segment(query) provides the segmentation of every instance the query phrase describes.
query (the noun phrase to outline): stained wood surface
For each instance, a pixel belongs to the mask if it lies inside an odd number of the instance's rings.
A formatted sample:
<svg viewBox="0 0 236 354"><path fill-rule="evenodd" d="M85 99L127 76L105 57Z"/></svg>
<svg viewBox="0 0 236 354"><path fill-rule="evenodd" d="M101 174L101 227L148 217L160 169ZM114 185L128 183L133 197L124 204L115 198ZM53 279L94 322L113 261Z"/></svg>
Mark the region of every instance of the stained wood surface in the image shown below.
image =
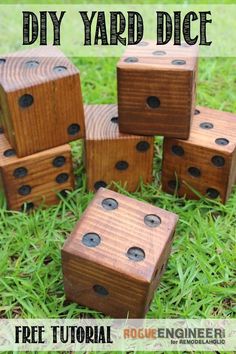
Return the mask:
<svg viewBox="0 0 236 354"><path fill-rule="evenodd" d="M236 115L227 112L223 112L203 107L196 107L200 113L194 116L190 135L189 139L185 141L178 139L164 139L164 149L162 169L162 184L163 190L169 193L177 192L179 196L185 196L188 198L198 199L198 195L191 189L195 189L201 195L206 195L209 188L213 189L219 192L220 199L225 203L229 196L236 179ZM217 156L224 159L223 166L216 166L212 159ZM200 171L200 177L191 176L188 169L193 167ZM173 151L173 145L183 149L184 154L177 156ZM179 189L171 188L170 181L176 181L176 176L179 181ZM216 139L226 139L228 145L217 145ZM204 129L199 125L208 125L208 129Z"/></svg>
<svg viewBox="0 0 236 354"><path fill-rule="evenodd" d="M84 136L84 116L81 91L80 76L78 69L55 47L41 47L28 50L28 51L15 53L4 56L5 63L0 65L0 96L3 115L3 125L8 138L11 144L17 152L18 157L26 156L50 148L61 145ZM33 104L27 107L22 108L19 104L20 97L27 94L33 96ZM71 135L68 134L68 127L73 124L77 124L81 127L77 134Z"/></svg>
<svg viewBox="0 0 236 354"><path fill-rule="evenodd" d="M152 182L153 165L154 141L153 137L140 136L123 134L119 132L118 124L111 121L114 117L119 119L116 105L86 105L85 110L86 138L85 145L85 159L87 179L87 186L89 190L94 190L95 182L102 181L108 185L113 181L120 182L123 186L125 185L128 191L136 191L141 179L146 183ZM137 150L137 145L141 142L148 143L150 147L145 151L141 151ZM120 160L128 164L126 170L120 170L116 167Z"/></svg>
<svg viewBox="0 0 236 354"><path fill-rule="evenodd" d="M2 179L3 185L2 187L7 199L8 209L21 210L24 203L33 203L35 208L42 204L47 205L45 206L56 204L61 200L56 193L65 190L72 190L74 186L74 180L71 153L71 149L68 144L22 158L19 158L15 155L8 157L3 155L12 148L3 134L0 134L0 172ZM54 159L62 155L65 159L65 164L60 167L55 167L53 164ZM30 186L32 191L27 195L19 195L19 189L23 186ZM20 168L24 168L27 170L27 174L23 177L17 178L15 176L15 171ZM57 176L64 173L68 175L68 180L63 183L58 184L56 181Z"/></svg>
<svg viewBox="0 0 236 354"><path fill-rule="evenodd" d="M128 312L131 317L143 317L148 308L148 304L154 289L152 285L160 275L160 271L170 248L178 217L174 214L146 203L135 200L106 189L100 188L95 197L89 205L71 235L67 240L62 250L62 257L65 291L68 299L115 317L126 317ZM95 233L100 236L101 242L97 247L88 247L83 244L83 236L88 233ZM142 248L146 256L143 260L136 262L127 257L127 251L132 247ZM144 222L144 217L148 214L153 214L159 216L162 224L156 227L149 227ZM111 198L118 202L118 208L111 210L104 209L102 203L105 198ZM105 287L109 293L107 296L101 296L92 289L95 284Z"/></svg>
<svg viewBox="0 0 236 354"><path fill-rule="evenodd" d="M195 102L195 97L197 69L197 48L175 47L176 48L168 47L163 49L153 45L153 42L146 46L137 46L127 49L117 66L118 94L119 120L120 131L128 133L150 135L162 135L168 137L175 137L184 139L188 138ZM147 99L152 96L157 97L160 103L159 107L155 108L151 108L147 103ZM172 60L185 60L185 65L173 65ZM138 62L126 62L127 58L136 58ZM164 55L153 55L156 51L164 52Z"/></svg>

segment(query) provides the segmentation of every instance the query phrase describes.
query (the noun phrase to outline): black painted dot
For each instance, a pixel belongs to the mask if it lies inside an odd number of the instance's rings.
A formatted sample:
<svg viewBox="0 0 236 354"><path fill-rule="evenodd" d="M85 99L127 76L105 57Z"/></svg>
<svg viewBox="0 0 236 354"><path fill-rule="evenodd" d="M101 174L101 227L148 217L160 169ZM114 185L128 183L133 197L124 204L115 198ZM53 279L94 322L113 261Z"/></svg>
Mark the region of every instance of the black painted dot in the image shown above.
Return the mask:
<svg viewBox="0 0 236 354"><path fill-rule="evenodd" d="M147 226L155 228L153 227L155 227L159 226L161 223L161 218L158 216L154 214L149 214L144 217L144 222Z"/></svg>
<svg viewBox="0 0 236 354"><path fill-rule="evenodd" d="M60 196L64 198L67 198L68 196L68 192L69 194L70 190L64 189L65 190L61 190L59 193Z"/></svg>
<svg viewBox="0 0 236 354"><path fill-rule="evenodd" d="M158 51L154 51L153 54L153 55L158 56L162 56L166 55L166 52L165 51L157 50Z"/></svg>
<svg viewBox="0 0 236 354"><path fill-rule="evenodd" d="M127 254L126 254L129 259L134 261L137 262L141 261L145 258L145 254L144 250L138 247L132 247L128 249Z"/></svg>
<svg viewBox="0 0 236 354"><path fill-rule="evenodd" d="M136 57L127 57L127 58L123 60L128 63L133 63L138 62L138 58Z"/></svg>
<svg viewBox="0 0 236 354"><path fill-rule="evenodd" d="M114 123L118 124L118 117L112 117L111 120L112 123Z"/></svg>
<svg viewBox="0 0 236 354"><path fill-rule="evenodd" d="M55 66L53 69L54 72L57 73L63 73L67 71L67 67L63 66Z"/></svg>
<svg viewBox="0 0 236 354"><path fill-rule="evenodd" d="M168 182L168 187L173 190L177 190L176 189L178 190L180 186L179 187L179 183L175 180L171 180L169 181Z"/></svg>
<svg viewBox="0 0 236 354"><path fill-rule="evenodd" d="M204 129L211 129L215 126L211 123L209 122L202 122L200 125L201 128Z"/></svg>
<svg viewBox="0 0 236 354"><path fill-rule="evenodd" d="M27 168L23 167L18 167L20 168L16 168L13 173L13 174L15 178L22 178L26 176L28 172Z"/></svg>
<svg viewBox="0 0 236 354"><path fill-rule="evenodd" d="M172 153L176 155L181 157L182 156L184 155L184 150L181 146L177 145L173 145L171 148Z"/></svg>
<svg viewBox="0 0 236 354"><path fill-rule="evenodd" d="M213 164L217 167L223 167L225 165L225 161L224 157L216 155L217 156L213 156L211 160Z"/></svg>
<svg viewBox="0 0 236 354"><path fill-rule="evenodd" d="M100 236L96 233L88 233L84 235L83 234L82 243L86 246L92 248L96 247L100 244L101 240Z"/></svg>
<svg viewBox="0 0 236 354"><path fill-rule="evenodd" d="M160 107L160 101L158 97L154 96L149 96L147 99L147 104L150 108L155 109L159 107Z"/></svg>
<svg viewBox="0 0 236 354"><path fill-rule="evenodd" d="M14 149L7 149L9 150L5 150L3 154L5 157L11 157L16 155L16 153Z"/></svg>
<svg viewBox="0 0 236 354"><path fill-rule="evenodd" d="M79 133L80 131L80 125L76 123L71 124L68 128L67 131L69 135L73 136Z"/></svg>
<svg viewBox="0 0 236 354"><path fill-rule="evenodd" d="M53 161L53 166L56 167L61 167L65 164L66 160L67 159L63 156L57 156Z"/></svg>
<svg viewBox="0 0 236 354"><path fill-rule="evenodd" d="M199 169L195 167L191 167L188 169L188 173L192 176L195 177L199 177L201 176L201 172L200 169Z"/></svg>
<svg viewBox="0 0 236 354"><path fill-rule="evenodd" d="M69 177L69 174L67 173L63 173L59 174L56 178L56 182L59 184L66 183L64 182L68 181Z"/></svg>
<svg viewBox="0 0 236 354"><path fill-rule="evenodd" d="M32 202L29 202L22 204L20 210L21 211L26 211L26 212L31 210L34 209L34 203Z"/></svg>
<svg viewBox="0 0 236 354"><path fill-rule="evenodd" d="M150 147L150 144L146 141L139 141L141 142L137 143L136 148L139 152L143 152L147 151Z"/></svg>
<svg viewBox="0 0 236 354"><path fill-rule="evenodd" d="M196 115L200 114L200 110L196 109L195 108L194 115Z"/></svg>
<svg viewBox="0 0 236 354"><path fill-rule="evenodd" d="M4 132L4 131L3 127L0 127L0 134L3 134Z"/></svg>
<svg viewBox="0 0 236 354"><path fill-rule="evenodd" d="M109 294L108 290L104 287L100 285L97 284L93 286L93 289L95 293L101 296L105 296L109 295Z"/></svg>
<svg viewBox="0 0 236 354"><path fill-rule="evenodd" d="M208 188L207 191L207 196L213 199L216 199L219 195L220 194L219 191L213 188Z"/></svg>
<svg viewBox="0 0 236 354"><path fill-rule="evenodd" d="M97 181L96 183L95 181L94 188L96 191L100 188L106 188L107 184L106 182L102 181Z"/></svg>
<svg viewBox="0 0 236 354"><path fill-rule="evenodd" d="M122 171L128 169L129 165L128 162L124 161L118 161L115 166L117 170L121 170Z"/></svg>
<svg viewBox="0 0 236 354"><path fill-rule="evenodd" d="M6 60L5 58L0 58L0 65L3 64L5 64Z"/></svg>
<svg viewBox="0 0 236 354"><path fill-rule="evenodd" d="M215 140L215 142L216 144L224 146L224 145L228 145L229 144L229 140L228 140L224 138L219 138Z"/></svg>
<svg viewBox="0 0 236 354"><path fill-rule="evenodd" d="M25 67L31 69L38 67L39 63L38 61L34 60L30 60L25 63Z"/></svg>
<svg viewBox="0 0 236 354"><path fill-rule="evenodd" d="M29 195L31 193L32 187L28 185L24 185L22 186L18 189L18 193L23 196Z"/></svg>
<svg viewBox="0 0 236 354"><path fill-rule="evenodd" d="M177 60L173 60L171 63L174 65L185 65L186 63L186 61L181 59L175 59Z"/></svg>
<svg viewBox="0 0 236 354"><path fill-rule="evenodd" d="M107 198L103 200L102 203L103 208L107 210L114 210L118 208L118 203L115 199L111 198Z"/></svg>
<svg viewBox="0 0 236 354"><path fill-rule="evenodd" d="M26 94L22 96L19 99L19 104L21 108L25 108L29 107L33 104L34 100L33 96L29 94Z"/></svg>

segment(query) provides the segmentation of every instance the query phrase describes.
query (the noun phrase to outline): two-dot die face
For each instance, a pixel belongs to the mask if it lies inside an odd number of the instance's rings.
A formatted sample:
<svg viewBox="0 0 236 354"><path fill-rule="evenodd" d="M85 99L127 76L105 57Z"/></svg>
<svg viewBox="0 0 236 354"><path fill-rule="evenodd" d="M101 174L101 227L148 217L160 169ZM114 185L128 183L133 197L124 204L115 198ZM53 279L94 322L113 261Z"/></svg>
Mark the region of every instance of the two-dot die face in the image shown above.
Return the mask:
<svg viewBox="0 0 236 354"><path fill-rule="evenodd" d="M189 139L185 141L177 139L165 139L162 170L162 182L163 190L169 193L175 193L180 196L184 196L195 199L204 196L214 199L220 198L224 203L229 196L236 177L236 116L230 113L217 111L203 107L198 107L195 111Z"/></svg>
<svg viewBox="0 0 236 354"><path fill-rule="evenodd" d="M80 81L80 75L78 69L56 48L37 48L31 49L25 52L11 54L0 60L1 87L0 88L0 101L2 121L5 131L11 145L14 149L19 157L23 157L41 151L58 146L79 138L84 137L84 117Z"/></svg>
<svg viewBox="0 0 236 354"><path fill-rule="evenodd" d="M162 135L168 137L175 137L184 139L188 139L195 102L195 92L197 68L197 49L190 46L186 47L180 46L168 46L163 50L158 49L155 43L149 42L142 42L147 44L145 45L128 47L124 55L119 62L117 66L119 119L120 129L122 132L147 135Z"/></svg>
<svg viewBox="0 0 236 354"><path fill-rule="evenodd" d="M176 215L153 206L127 197L106 189L101 188L85 212L64 246L62 252L62 259L66 297L70 300L97 310L114 317L143 317L148 309L168 258L177 221Z"/></svg>

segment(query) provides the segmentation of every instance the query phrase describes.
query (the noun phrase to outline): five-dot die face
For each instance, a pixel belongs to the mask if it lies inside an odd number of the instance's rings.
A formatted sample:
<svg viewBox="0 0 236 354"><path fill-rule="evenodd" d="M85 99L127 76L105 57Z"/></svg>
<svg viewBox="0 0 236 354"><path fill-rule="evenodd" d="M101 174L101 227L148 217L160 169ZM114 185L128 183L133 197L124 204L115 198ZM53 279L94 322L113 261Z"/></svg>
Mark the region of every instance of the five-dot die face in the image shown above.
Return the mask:
<svg viewBox="0 0 236 354"><path fill-rule="evenodd" d="M16 150L17 156L22 157L64 144L73 140L84 137L84 116L79 71L57 48L51 47L42 48L34 48L27 51L7 55L0 66L1 81L0 92L0 102L3 127L12 147Z"/></svg>
<svg viewBox="0 0 236 354"><path fill-rule="evenodd" d="M124 55L119 62L117 66L118 92L119 123L121 132L148 135L162 135L168 137L175 137L184 139L188 139L195 102L195 91L197 68L197 49L190 46L186 47L180 46L167 45L164 50L159 50L155 43L149 42L145 42L146 46L132 46L128 47Z"/></svg>
<svg viewBox="0 0 236 354"><path fill-rule="evenodd" d="M153 164L154 138L152 137L123 134L119 132L119 119L116 105L87 105L85 108L86 138L85 145L87 184L89 190L97 190L101 187L105 187L113 182L119 182L130 192L135 191L138 187L141 180L145 183L152 182Z"/></svg>
<svg viewBox="0 0 236 354"><path fill-rule="evenodd" d="M203 107L198 107L195 111L194 117L189 139L185 141L177 139L165 139L162 170L162 182L163 190L169 193L173 193L195 199L202 195L214 199L220 198L224 203L229 196L236 177L236 116L230 113L218 111Z"/></svg>
<svg viewBox="0 0 236 354"><path fill-rule="evenodd" d="M70 300L95 309L113 317L129 317L134 318L143 317L148 309L161 276L164 270L169 255L177 221L176 215L146 203L140 202L112 191L101 188L97 193L63 247L62 256L64 282L66 297Z"/></svg>

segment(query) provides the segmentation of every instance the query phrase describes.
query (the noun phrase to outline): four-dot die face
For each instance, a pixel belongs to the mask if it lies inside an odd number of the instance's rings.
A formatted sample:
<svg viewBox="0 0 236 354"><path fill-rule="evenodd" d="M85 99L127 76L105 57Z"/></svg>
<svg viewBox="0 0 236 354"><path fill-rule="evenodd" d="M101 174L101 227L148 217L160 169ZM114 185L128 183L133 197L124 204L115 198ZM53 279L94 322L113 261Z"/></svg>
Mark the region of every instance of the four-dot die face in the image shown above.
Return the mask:
<svg viewBox="0 0 236 354"><path fill-rule="evenodd" d="M80 75L78 69L56 48L48 47L46 48L37 48L31 49L25 52L12 54L5 57L3 62L0 66L1 81L0 94L0 104L2 112L2 122L7 136L13 148L16 150L17 156L22 157L54 147L59 146L76 139L84 137L84 117L80 81Z"/></svg>
<svg viewBox="0 0 236 354"><path fill-rule="evenodd" d="M224 203L229 196L236 177L236 118L233 114L214 110L202 107L198 107L195 111L193 122L189 139L185 141L176 139L165 139L162 170L162 182L163 190L169 193L175 193L180 196L184 196L195 199L202 195L214 199L220 198Z"/></svg>
<svg viewBox="0 0 236 354"><path fill-rule="evenodd" d="M175 137L184 139L188 139L195 102L195 92L197 68L197 49L190 46L186 47L169 45L163 50L157 49L156 43L146 42L146 46L133 46L129 47L117 65L119 124L121 132L148 135L162 135L168 137Z"/></svg>
<svg viewBox="0 0 236 354"><path fill-rule="evenodd" d="M70 300L97 310L114 317L143 317L148 309L158 283L165 267L169 253L177 221L176 215L153 206L127 197L106 189L101 188L85 212L64 246L62 252L62 259L66 297Z"/></svg>
<svg viewBox="0 0 236 354"><path fill-rule="evenodd" d="M89 190L97 190L101 187L105 187L114 181L119 182L129 191L135 191L138 187L141 180L145 183L150 183L152 180L152 174L154 143L154 137L138 136L123 134L119 132L119 119L116 105L90 105L85 107L86 139L85 144L87 184Z"/></svg>

